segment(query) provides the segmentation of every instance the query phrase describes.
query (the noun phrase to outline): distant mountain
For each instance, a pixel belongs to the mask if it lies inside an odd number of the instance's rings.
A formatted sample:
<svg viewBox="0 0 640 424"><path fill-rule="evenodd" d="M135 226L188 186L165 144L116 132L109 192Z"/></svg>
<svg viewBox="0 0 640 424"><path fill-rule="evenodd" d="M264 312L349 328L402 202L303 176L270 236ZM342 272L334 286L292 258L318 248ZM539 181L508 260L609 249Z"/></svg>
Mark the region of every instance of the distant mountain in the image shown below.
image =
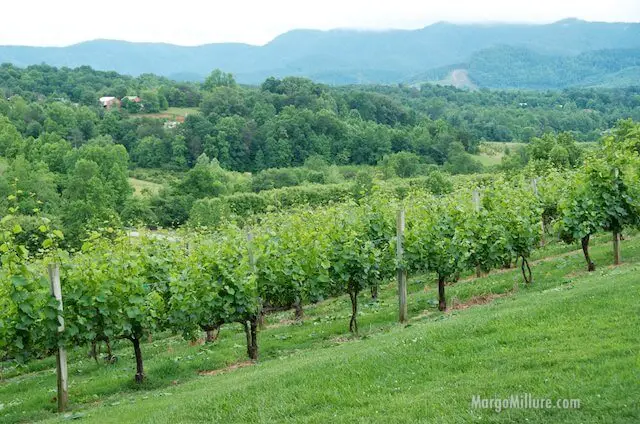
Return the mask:
<svg viewBox="0 0 640 424"><path fill-rule="evenodd" d="M640 49L609 49L584 52L574 56L545 55L537 53L530 49L508 46L501 46L487 49L473 55L468 65L468 71L470 79L480 86L499 88L529 88L533 89L556 88L579 86L616 85L616 81L624 76L628 84L640 85L640 80L631 81L627 74L630 70L640 68Z"/></svg>
<svg viewBox="0 0 640 424"><path fill-rule="evenodd" d="M259 83L270 76L305 76L320 82L335 84L376 83L396 83L416 79L416 75L427 75L453 69L454 64L468 64L471 81L480 86L510 86L511 82L499 77L498 81L491 75L501 75L498 62L490 63L504 58L504 43L519 51L517 60L524 65L539 60L546 61L548 57L572 57L588 52L615 49L640 49L640 23L599 23L569 19L546 25L498 24L491 25L438 23L416 30L365 31L347 30L318 31L314 30L296 30L285 33L264 46L227 43L187 47L158 43L133 43L121 41L97 40L61 48L9 46L0 47L0 62L8 62L21 66L44 63L56 66L78 67L85 64L100 70L111 70L133 75L152 73L182 80L201 80L213 69L218 68L235 74L239 82L253 84ZM550 81L540 80L540 84L531 84L541 88L563 86L571 78ZM617 53L612 56L616 60L622 59Z"/></svg>

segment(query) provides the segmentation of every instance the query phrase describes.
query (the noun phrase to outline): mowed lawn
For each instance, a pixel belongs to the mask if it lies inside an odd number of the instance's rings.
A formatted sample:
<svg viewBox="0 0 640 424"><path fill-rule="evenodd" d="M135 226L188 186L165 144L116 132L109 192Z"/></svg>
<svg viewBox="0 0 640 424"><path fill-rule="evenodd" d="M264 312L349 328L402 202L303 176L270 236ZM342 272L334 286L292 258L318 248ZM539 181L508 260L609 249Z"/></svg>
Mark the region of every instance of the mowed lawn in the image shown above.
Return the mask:
<svg viewBox="0 0 640 424"><path fill-rule="evenodd" d="M611 248L606 234L595 239L593 252L599 271L589 274L584 271L583 257L570 246L551 245L540 252L534 266L534 286L524 287L517 269L496 273L480 279L465 279L447 288L452 308L444 315L435 309L436 290L430 275L410 279L410 324L397 325L394 283L384 286L379 303L362 298L361 337L350 337L347 332L349 309L348 299L334 299L307 308L304 324L291 323L289 313L271 316L267 328L260 334L261 362L238 369L223 369L244 358L243 336L237 328L224 328L215 345L191 346L177 337L160 338L144 345L148 380L141 388L132 383L133 365L129 345L118 346L119 362L114 365L97 365L77 351L71 369L72 411L59 417L52 413L55 382L50 360L32 364L24 375L10 369L7 380L0 384L0 422L36 421L65 422L71 418L93 423L299 422L310 423L342 422L355 423L436 422L440 423L497 422L640 423L640 243L638 237L627 237L623 246L625 265L610 267ZM540 398L581 400L579 409L473 409L472 396L507 398L526 394ZM199 375L198 370L223 370L215 375Z"/></svg>

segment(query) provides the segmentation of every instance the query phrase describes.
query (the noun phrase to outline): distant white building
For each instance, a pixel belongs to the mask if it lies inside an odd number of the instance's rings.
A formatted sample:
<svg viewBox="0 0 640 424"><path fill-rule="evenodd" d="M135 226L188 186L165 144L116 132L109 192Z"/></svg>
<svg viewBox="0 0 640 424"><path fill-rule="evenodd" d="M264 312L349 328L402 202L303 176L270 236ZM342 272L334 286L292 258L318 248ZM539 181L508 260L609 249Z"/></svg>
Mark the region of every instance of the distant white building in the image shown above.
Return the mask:
<svg viewBox="0 0 640 424"><path fill-rule="evenodd" d="M118 104L118 99L115 97L110 96L100 97L99 101L104 108L110 108L113 106Z"/></svg>

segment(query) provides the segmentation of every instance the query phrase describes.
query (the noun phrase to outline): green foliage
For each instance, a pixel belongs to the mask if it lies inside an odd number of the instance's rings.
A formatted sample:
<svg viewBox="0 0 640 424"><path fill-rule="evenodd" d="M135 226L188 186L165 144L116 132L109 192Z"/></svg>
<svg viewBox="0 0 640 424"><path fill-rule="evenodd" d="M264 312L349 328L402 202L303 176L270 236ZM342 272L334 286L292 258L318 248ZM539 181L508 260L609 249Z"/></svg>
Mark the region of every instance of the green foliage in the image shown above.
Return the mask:
<svg viewBox="0 0 640 424"><path fill-rule="evenodd" d="M470 174L482 172L483 167L482 164L465 152L464 146L459 142L450 144L447 162L444 165L444 170L453 174Z"/></svg>
<svg viewBox="0 0 640 424"><path fill-rule="evenodd" d="M218 328L221 324L238 322L245 323L258 315L257 285L248 258L248 249L246 235L236 227L229 226L220 230L215 236L197 239L190 244L184 265L184 271L170 285L169 319L173 326L183 332L186 338L195 338L198 331Z"/></svg>
<svg viewBox="0 0 640 424"><path fill-rule="evenodd" d="M421 198L409 199L407 209L407 223L405 252L406 260L405 268L410 272L434 272L437 276L440 284L450 280L463 269L468 253L459 229L465 216L453 200L426 196ZM445 309L444 298L440 297L441 309Z"/></svg>
<svg viewBox="0 0 640 424"><path fill-rule="evenodd" d="M153 136L149 136L140 140L132 152L132 161L136 163L139 166L147 168L157 168L170 163L172 156L172 146L165 141Z"/></svg>
<svg viewBox="0 0 640 424"><path fill-rule="evenodd" d="M0 155L7 157L14 157L24 150L25 146L25 143L20 134L16 128L7 117L0 116Z"/></svg>
<svg viewBox="0 0 640 424"><path fill-rule="evenodd" d="M238 219L243 220L252 216L274 210L284 210L306 205L316 207L341 202L352 197L354 190L352 186L345 184L339 185L321 185L289 187L280 189L269 190L259 193L240 193L208 199L200 199L195 201L189 215L190 224L194 226L204 226L214 228L221 222L232 219Z"/></svg>
<svg viewBox="0 0 640 424"><path fill-rule="evenodd" d="M521 258L526 262L535 248L539 245L541 237L542 210L532 192L529 182L521 182L520 185L499 180L484 191L482 199L482 207L486 208L494 217L496 223L501 226L500 231L506 239L506 255L510 258Z"/></svg>
<svg viewBox="0 0 640 424"><path fill-rule="evenodd" d="M142 199L135 197L131 197L126 202L120 214L121 219L124 225L134 227L148 225L153 225L158 223L158 219L153 210L150 203L147 199Z"/></svg>
<svg viewBox="0 0 640 424"><path fill-rule="evenodd" d="M321 184L325 182L325 175L323 172L311 170L306 167L304 168L267 169L254 174L251 179L251 184L253 191L258 192L264 190L274 189L299 185L305 182L317 183Z"/></svg>
<svg viewBox="0 0 640 424"><path fill-rule="evenodd" d="M236 85L233 75L230 73L224 73L219 69L215 69L206 79L203 85L203 89L210 91L217 87L232 87Z"/></svg>
<svg viewBox="0 0 640 424"><path fill-rule="evenodd" d="M62 194L63 203L63 223L67 229L71 241L76 243L86 235L95 226L101 227L112 225L116 225L119 220L118 212L122 209L127 198L131 194L131 190L126 173L128 162L128 156L124 147L115 145L108 139L97 139L72 153L70 165L70 172L64 185L64 190Z"/></svg>
<svg viewBox="0 0 640 424"><path fill-rule="evenodd" d="M243 185L248 183L247 179L240 174L228 172L224 170L216 159L211 160L203 153L198 159L196 164L177 185L177 189L181 195L190 195L195 198L210 197L217 197L226 194L234 193L239 187L242 190Z"/></svg>
<svg viewBox="0 0 640 424"><path fill-rule="evenodd" d="M49 290L49 282L43 273L44 267L43 262L29 263L29 255L40 254L55 247L64 238L62 231L52 230L47 219L40 219L37 230L41 237L42 243L36 245L34 250L30 252L27 244L21 241L24 231L20 217L14 215L19 209L13 205L0 222L0 357L13 359L21 363L41 355L58 344L57 331L58 326L57 313L58 303L52 297ZM12 195L11 200L16 203L16 197Z"/></svg>
<svg viewBox="0 0 640 424"><path fill-rule="evenodd" d="M558 224L558 230L561 238L566 241L583 240L586 259L590 263L588 256L588 237L601 229L618 234L628 227L637 226L640 221L640 210L638 200L638 189L640 182L638 171L640 164L636 143L637 126L630 122L622 122L614 131L614 135L604 138L602 150L587 157L583 166L577 173L569 188L569 192L563 199L559 205L562 217ZM590 270L594 266L590 264Z"/></svg>
<svg viewBox="0 0 640 424"><path fill-rule="evenodd" d="M328 214L305 211L299 213L286 215L273 215L261 223L261 230L256 236L254 244L255 248L256 272L260 299L269 307L291 307L295 305L300 311L303 304L320 301L329 294L329 234L327 230L330 226Z"/></svg>
<svg viewBox="0 0 640 424"><path fill-rule="evenodd" d="M331 279L331 291L333 295L349 294L352 305L352 312L349 329L354 333L358 332L357 316L358 312L358 296L361 291L369 287L375 286L382 277L380 264L383 254L382 248L369 238L369 222L362 218L363 211L352 207L349 213L345 208L341 211L333 211L334 223L330 234L329 263L329 275Z"/></svg>
<svg viewBox="0 0 640 424"><path fill-rule="evenodd" d="M582 150L578 145L572 134L565 132L556 136L549 133L540 138L534 138L527 147L528 157L538 169L543 169L546 167L552 167L558 169L574 168L581 164L582 158Z"/></svg>
<svg viewBox="0 0 640 424"><path fill-rule="evenodd" d="M609 85L618 81L622 87L626 81L622 78L616 78L616 73L625 70L636 70L640 63L640 49L620 49L618 45L606 50L587 51L578 55L562 56L541 54L529 48L502 45L480 51L471 57L469 65L470 77L476 83L485 87L508 88L549 89L565 88L572 86L586 86Z"/></svg>
<svg viewBox="0 0 640 424"><path fill-rule="evenodd" d="M413 153L407 152L399 152L394 154L385 156L381 162L380 165L383 169L384 174L387 179L396 176L403 178L415 177L420 171L421 160L419 156Z"/></svg>
<svg viewBox="0 0 640 424"><path fill-rule="evenodd" d="M410 184L416 187L424 188L434 195L442 195L447 194L453 191L453 184L448 175L434 169L425 176L411 181Z"/></svg>

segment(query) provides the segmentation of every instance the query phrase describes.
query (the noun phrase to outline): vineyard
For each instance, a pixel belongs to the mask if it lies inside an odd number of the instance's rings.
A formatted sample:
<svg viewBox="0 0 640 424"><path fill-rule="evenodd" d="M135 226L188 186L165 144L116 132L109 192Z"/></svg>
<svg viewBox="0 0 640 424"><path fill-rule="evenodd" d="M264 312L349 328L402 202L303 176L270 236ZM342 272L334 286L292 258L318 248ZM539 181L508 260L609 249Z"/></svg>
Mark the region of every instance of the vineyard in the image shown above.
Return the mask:
<svg viewBox="0 0 640 424"><path fill-rule="evenodd" d="M621 237L640 225L640 130L630 122L619 126L579 168L571 171L550 171L537 175L520 174L509 178L498 174L471 178L448 193L437 195L421 186L391 192L374 187L365 195L315 208L301 207L288 211L257 214L237 222L219 222L215 228L186 228L170 235L152 232L125 233L109 227L96 230L76 252L61 249L64 234L43 218L37 240L22 241L23 228L10 215L4 216L0 233L2 269L0 285L0 359L22 365L79 347L88 346L97 362L104 351L106 362L125 361L112 353L112 345L130 343L134 356L132 380L141 385L146 384L145 351L159 335L178 334L191 343L205 337L211 343L227 328L242 329L247 358L256 362L261 356L261 333L272 315L293 310L294 323L303 321L321 302L348 299L350 313L338 322L356 336L362 331L363 309L375 304L383 288L398 320L405 323L433 307L422 299L418 309L412 288L407 295L407 277L437 287L437 307L441 312L457 308L450 292L459 293L458 284L470 285L467 279L517 267L516 287L535 287L541 278L534 263L539 248L558 239L581 247L586 272L600 267L590 249L594 236L604 245L610 243L609 256L615 265L622 262ZM50 291L59 279L62 303ZM388 298L390 281L397 280L398 292ZM16 201L29 194L18 191L8 201ZM69 403L75 403L71 389Z"/></svg>

